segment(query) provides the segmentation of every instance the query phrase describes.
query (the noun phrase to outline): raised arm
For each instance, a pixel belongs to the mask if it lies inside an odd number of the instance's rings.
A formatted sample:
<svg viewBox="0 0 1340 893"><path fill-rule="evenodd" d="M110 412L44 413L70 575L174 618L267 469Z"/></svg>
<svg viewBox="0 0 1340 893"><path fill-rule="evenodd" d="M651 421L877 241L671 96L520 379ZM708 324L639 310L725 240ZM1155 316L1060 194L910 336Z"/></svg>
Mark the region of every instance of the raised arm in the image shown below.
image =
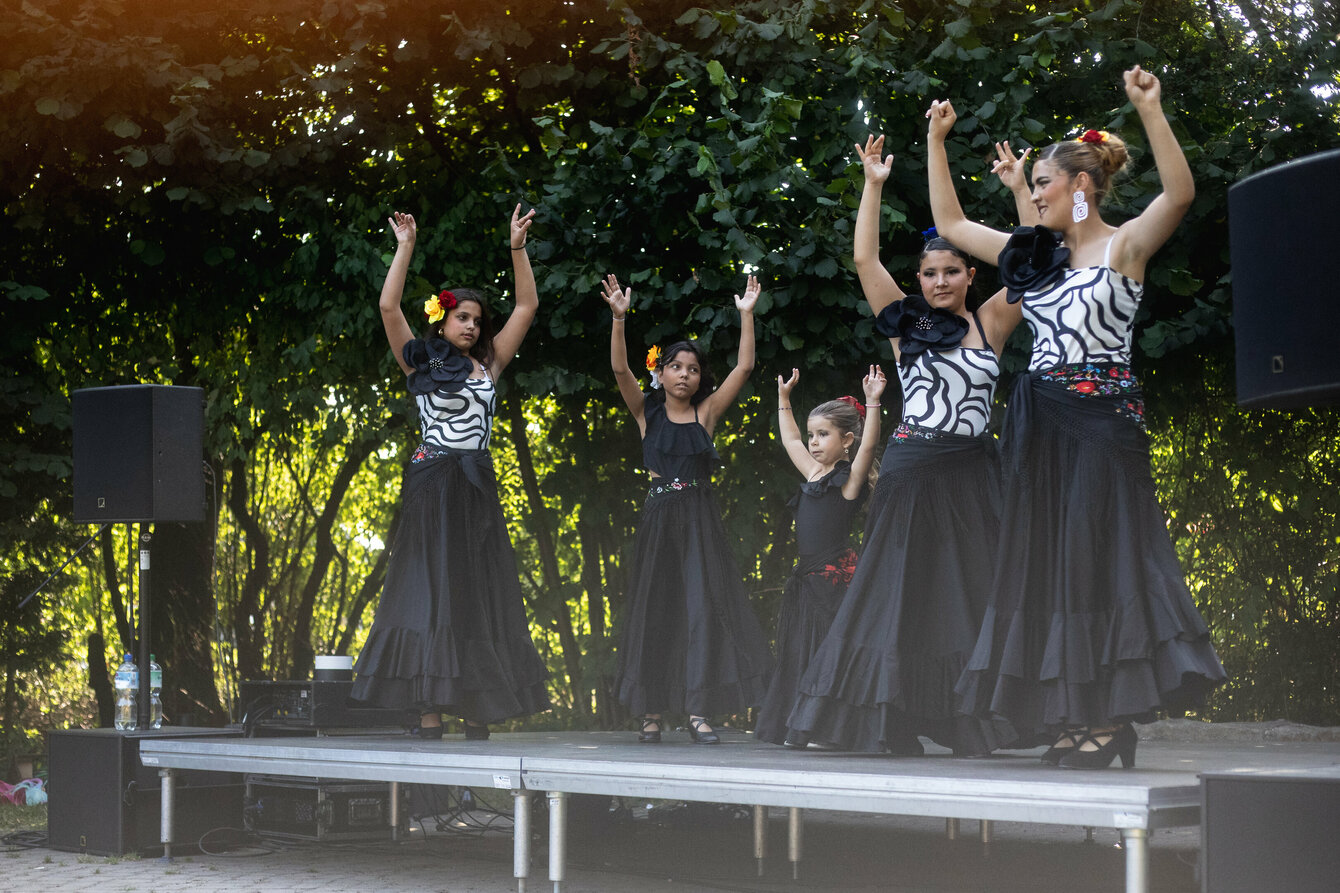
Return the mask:
<svg viewBox="0 0 1340 893"><path fill-rule="evenodd" d="M1033 201L1031 192L1025 172L1025 161L1033 149L1026 149L1021 156L1016 157L1008 141L996 143L997 161L993 163L992 171L1009 190L1014 198L1019 224L1023 226L1036 226L1040 224L1040 216Z"/></svg>
<svg viewBox="0 0 1340 893"><path fill-rule="evenodd" d="M493 339L494 356L489 370L496 378L510 362L519 348L535 318L539 304L535 279L525 247L529 230L535 215L534 208L522 215L519 202L512 213L509 228L509 242L514 270L514 288L516 304L506 323Z"/></svg>
<svg viewBox="0 0 1340 893"><path fill-rule="evenodd" d="M881 428L881 397L887 381L879 365L872 365L863 380L863 388L865 396L865 418L861 444L852 460L851 470L847 481L843 487L843 497L850 501L857 498L866 484L867 478L880 442Z"/></svg>
<svg viewBox="0 0 1340 893"><path fill-rule="evenodd" d="M779 431L781 441L789 457L798 471L809 481L819 469L819 464L810 454L795 418L791 398L793 389L799 378L798 369L793 368L790 378L784 380L780 374L777 379Z"/></svg>
<svg viewBox="0 0 1340 893"><path fill-rule="evenodd" d="M644 410L645 398L629 365L625 339L626 320L631 301L631 289L621 290L616 277L610 273L602 283L604 300L609 305L612 315L612 325L610 349L611 366L622 397L638 423L639 429L645 433Z"/></svg>
<svg viewBox="0 0 1340 893"><path fill-rule="evenodd" d="M699 405L700 422L710 435L714 429L715 423L733 403L752 372L755 362L754 310L761 290L758 280L751 273L748 277L744 295L734 295L734 301L741 318L741 326L736 365L713 393Z"/></svg>
<svg viewBox="0 0 1340 893"><path fill-rule="evenodd" d="M1008 235L967 219L957 198L949 168L944 142L957 117L950 102L934 101L926 114L930 121L928 132L928 167L929 191L935 226L939 235L970 254L995 266L1000 252L1008 240Z"/></svg>
<svg viewBox="0 0 1340 893"><path fill-rule="evenodd" d="M882 190L891 170L893 156L881 157L884 140L882 135L878 137L868 137L865 146L855 145L864 170L864 186L858 210L853 247L853 258L864 295L872 311L876 316L888 305L903 298L905 294L882 263L879 256L880 210L882 203Z"/></svg>
<svg viewBox="0 0 1340 893"><path fill-rule="evenodd" d="M392 354L407 376L414 370L403 359L403 346L413 339L414 335L404 315L402 302L405 284L417 234L416 224L412 215L395 212L389 220L397 241L397 247L380 294L379 306L384 328Z"/></svg>
<svg viewBox="0 0 1340 893"><path fill-rule="evenodd" d="M1125 89L1142 122L1164 190L1139 215L1121 226L1113 244L1114 268L1133 279L1143 281L1147 261L1166 242L1185 215L1195 197L1195 187L1190 167L1161 107L1161 86L1157 77L1137 66L1124 73Z"/></svg>

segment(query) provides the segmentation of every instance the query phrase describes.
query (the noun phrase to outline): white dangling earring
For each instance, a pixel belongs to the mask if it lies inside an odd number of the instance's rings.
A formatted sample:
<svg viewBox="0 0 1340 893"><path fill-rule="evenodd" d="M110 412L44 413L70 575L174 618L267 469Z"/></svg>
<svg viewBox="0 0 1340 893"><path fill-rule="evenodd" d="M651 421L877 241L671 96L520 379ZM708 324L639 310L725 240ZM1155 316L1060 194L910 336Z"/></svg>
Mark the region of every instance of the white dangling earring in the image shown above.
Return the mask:
<svg viewBox="0 0 1340 893"><path fill-rule="evenodd" d="M1089 208L1084 191L1080 190L1073 193L1072 199L1074 203L1072 210L1072 218L1075 223L1079 223L1087 218L1089 212Z"/></svg>

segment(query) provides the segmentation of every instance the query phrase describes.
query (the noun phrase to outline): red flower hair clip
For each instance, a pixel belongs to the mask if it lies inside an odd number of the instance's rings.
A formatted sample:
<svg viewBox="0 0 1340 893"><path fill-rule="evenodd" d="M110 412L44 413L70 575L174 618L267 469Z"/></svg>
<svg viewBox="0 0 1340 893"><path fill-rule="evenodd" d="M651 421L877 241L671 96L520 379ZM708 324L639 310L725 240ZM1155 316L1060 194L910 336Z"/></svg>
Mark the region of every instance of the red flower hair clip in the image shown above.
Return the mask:
<svg viewBox="0 0 1340 893"><path fill-rule="evenodd" d="M1105 142L1109 140L1110 134L1106 131L1102 131L1090 129L1083 132L1076 140L1076 142L1089 143Z"/></svg>
<svg viewBox="0 0 1340 893"><path fill-rule="evenodd" d="M457 306L458 302L453 293L448 290L443 290L438 296L429 298L425 303L423 308L430 324L440 321L449 311Z"/></svg>
<svg viewBox="0 0 1340 893"><path fill-rule="evenodd" d="M864 404L852 396L845 395L837 398L839 401L847 403L854 407L858 413L859 417L864 421L866 414L866 410Z"/></svg>

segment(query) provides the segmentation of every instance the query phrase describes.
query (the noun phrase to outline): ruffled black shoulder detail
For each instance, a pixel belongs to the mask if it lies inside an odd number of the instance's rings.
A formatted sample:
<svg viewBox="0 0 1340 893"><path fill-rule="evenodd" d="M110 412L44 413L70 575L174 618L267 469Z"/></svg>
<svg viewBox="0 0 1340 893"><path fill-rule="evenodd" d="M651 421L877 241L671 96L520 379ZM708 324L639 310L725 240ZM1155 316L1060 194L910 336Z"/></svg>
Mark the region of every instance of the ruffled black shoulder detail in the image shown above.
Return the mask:
<svg viewBox="0 0 1340 893"><path fill-rule="evenodd" d="M875 329L886 337L899 339L900 365L909 367L925 350L948 350L958 347L969 328L967 320L942 308L932 308L922 295L912 294L885 307L876 318Z"/></svg>
<svg viewBox="0 0 1340 893"><path fill-rule="evenodd" d="M1054 285L1063 277L1068 266L1070 254L1058 234L1044 227L1023 226L1017 228L998 257L999 277L1007 290L1007 302L1014 303L1020 302L1025 292L1044 290Z"/></svg>
<svg viewBox="0 0 1340 893"><path fill-rule="evenodd" d="M416 396L443 390L454 393L462 389L473 368L473 362L447 340L435 337L427 340L413 339L404 345L402 352L406 364L414 368L407 380L410 393Z"/></svg>
<svg viewBox="0 0 1340 893"><path fill-rule="evenodd" d="M835 488L841 490L850 478L851 464L848 460L839 460L829 472L817 480L803 482L787 504L794 510L798 505L802 495L818 498L823 496L826 490Z"/></svg>

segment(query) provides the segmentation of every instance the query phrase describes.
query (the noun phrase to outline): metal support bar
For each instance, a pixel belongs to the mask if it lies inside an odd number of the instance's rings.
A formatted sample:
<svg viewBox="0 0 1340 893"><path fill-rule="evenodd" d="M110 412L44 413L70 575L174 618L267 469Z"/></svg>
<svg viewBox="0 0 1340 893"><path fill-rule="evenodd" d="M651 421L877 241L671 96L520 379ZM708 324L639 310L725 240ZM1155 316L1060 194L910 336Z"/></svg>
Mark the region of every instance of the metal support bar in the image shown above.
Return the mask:
<svg viewBox="0 0 1340 893"><path fill-rule="evenodd" d="M982 819L979 824L979 828L980 842L984 845L988 845L992 842L993 830L993 821Z"/></svg>
<svg viewBox="0 0 1340 893"><path fill-rule="evenodd" d="M150 695L151 682L149 670L150 661L151 607L151 534L141 532L141 545L139 553L139 635L137 713L137 727L140 731L149 729L151 712Z"/></svg>
<svg viewBox="0 0 1340 893"><path fill-rule="evenodd" d="M529 791L515 789L511 791L513 799L514 833L514 876L517 882L517 893L525 893L531 860L531 820Z"/></svg>
<svg viewBox="0 0 1340 893"><path fill-rule="evenodd" d="M393 841L400 841L400 827L401 807L400 800L401 794L400 783L392 781L389 785L389 802L391 837Z"/></svg>
<svg viewBox="0 0 1340 893"><path fill-rule="evenodd" d="M799 865L802 855L803 831L802 816L803 810L798 807L790 807L788 821L788 857L792 867L793 880L798 880L799 874Z"/></svg>
<svg viewBox="0 0 1340 893"><path fill-rule="evenodd" d="M764 874L764 867L767 854L767 807L762 805L754 805L753 810L753 848L756 865L757 876L761 878Z"/></svg>
<svg viewBox="0 0 1340 893"><path fill-rule="evenodd" d="M170 768L159 769L159 776L161 780L160 805L160 841L164 846L163 861L172 861L172 846L174 834L175 814L175 791L177 775L177 770Z"/></svg>
<svg viewBox="0 0 1340 893"><path fill-rule="evenodd" d="M549 836L549 877L553 884L553 893L562 893L562 884L565 878L567 820L567 793L551 790L547 795L548 799L550 823Z"/></svg>
<svg viewBox="0 0 1340 893"><path fill-rule="evenodd" d="M948 840L957 840L960 833L960 820L956 818L948 818L946 821L946 836Z"/></svg>
<svg viewBox="0 0 1340 893"><path fill-rule="evenodd" d="M1149 877L1149 832L1145 829L1131 828L1121 830L1126 857L1126 893L1148 893Z"/></svg>

